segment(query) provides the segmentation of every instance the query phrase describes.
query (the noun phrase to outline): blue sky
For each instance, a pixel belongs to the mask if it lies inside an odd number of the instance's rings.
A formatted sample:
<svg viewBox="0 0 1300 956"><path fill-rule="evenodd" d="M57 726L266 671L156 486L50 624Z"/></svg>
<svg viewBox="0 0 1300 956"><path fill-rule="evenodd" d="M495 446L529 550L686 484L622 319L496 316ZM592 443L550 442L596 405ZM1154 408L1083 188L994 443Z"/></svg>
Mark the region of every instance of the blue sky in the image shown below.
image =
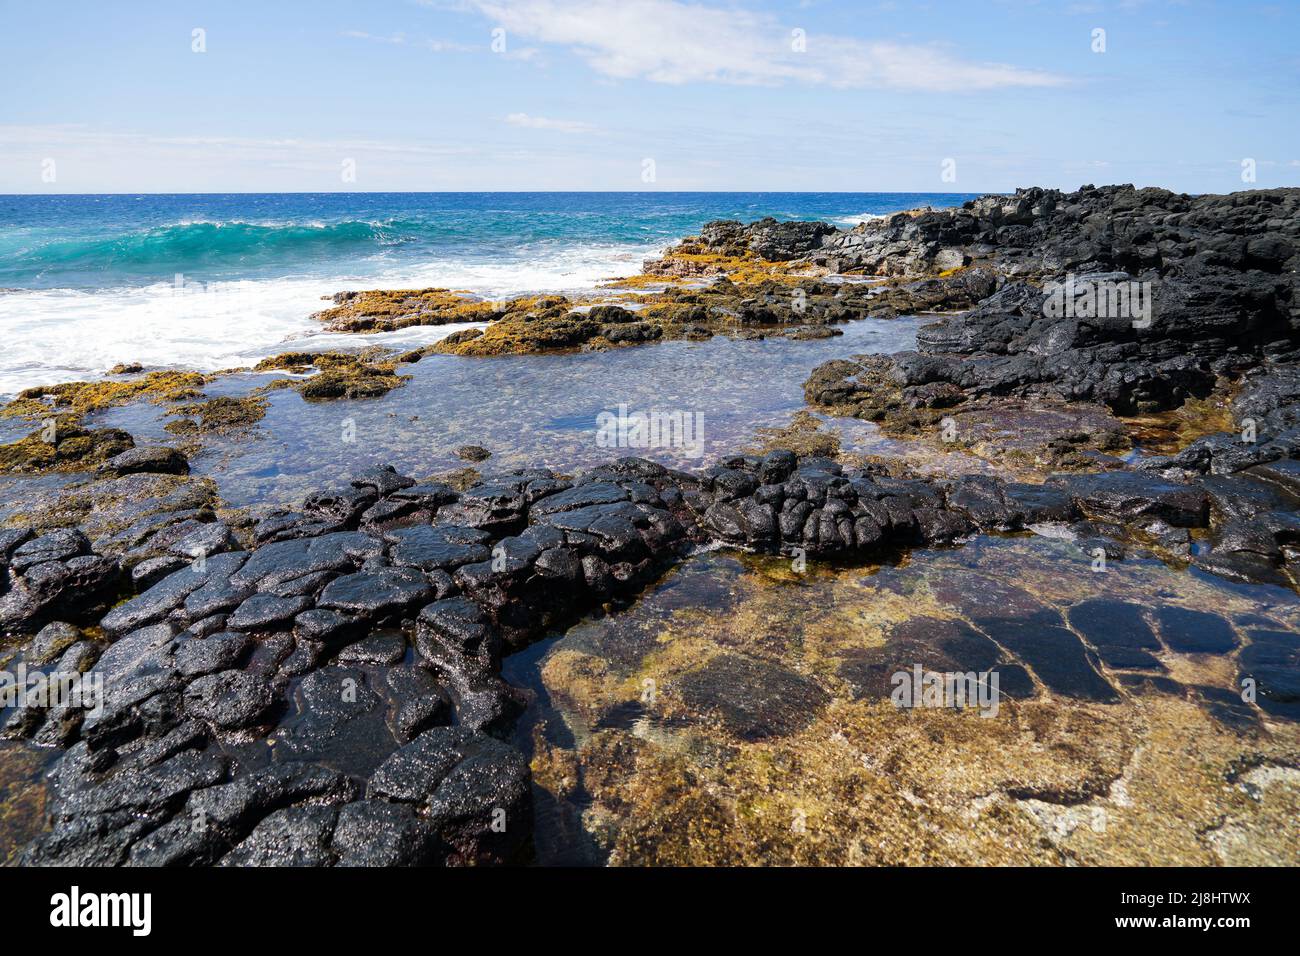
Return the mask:
<svg viewBox="0 0 1300 956"><path fill-rule="evenodd" d="M1132 182L1194 192L1243 189L1242 160L1253 159L1257 186L1300 185L1300 4L1171 0L803 2L487 0L317 0L313 2L27 2L0 0L0 193L544 189L693 189L983 192L1034 184L1073 188L1082 183ZM1105 52L1094 52L1097 29L1104 30Z"/></svg>

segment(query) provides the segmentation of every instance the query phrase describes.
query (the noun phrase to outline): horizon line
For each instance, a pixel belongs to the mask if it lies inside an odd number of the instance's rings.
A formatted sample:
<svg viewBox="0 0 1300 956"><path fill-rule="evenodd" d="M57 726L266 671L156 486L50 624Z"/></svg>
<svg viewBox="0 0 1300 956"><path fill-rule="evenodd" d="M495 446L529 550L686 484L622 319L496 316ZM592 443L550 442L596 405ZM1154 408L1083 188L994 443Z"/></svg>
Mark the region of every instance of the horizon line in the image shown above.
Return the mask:
<svg viewBox="0 0 1300 956"><path fill-rule="evenodd" d="M796 189L655 189L646 190L609 188L541 188L535 189L388 190L264 190L176 191L36 192L0 193L0 198L38 197L57 198L83 196L203 196L236 195L460 195L514 193L617 193L654 195L659 194L782 194L831 195L933 195L952 196L975 195L1006 195L1004 190L941 191L921 190L818 190Z"/></svg>

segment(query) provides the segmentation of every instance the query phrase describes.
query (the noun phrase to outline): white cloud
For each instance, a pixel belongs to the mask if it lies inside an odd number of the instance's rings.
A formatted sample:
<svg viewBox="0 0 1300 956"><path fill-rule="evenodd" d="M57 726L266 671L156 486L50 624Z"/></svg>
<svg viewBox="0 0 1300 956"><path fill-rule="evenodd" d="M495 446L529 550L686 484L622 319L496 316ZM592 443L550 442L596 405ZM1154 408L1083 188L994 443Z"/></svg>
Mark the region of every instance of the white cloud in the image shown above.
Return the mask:
<svg viewBox="0 0 1300 956"><path fill-rule="evenodd" d="M407 42L405 35L400 33L395 33L389 36L380 36L363 31L353 30L341 31L341 36L356 39L362 39L396 45L403 45Z"/></svg>
<svg viewBox="0 0 1300 956"><path fill-rule="evenodd" d="M505 118L505 122L510 125L524 128L550 130L568 133L586 133L593 132L595 127L585 122L534 116L521 112L508 114Z"/></svg>
<svg viewBox="0 0 1300 956"><path fill-rule="evenodd" d="M451 170L472 168L482 163L482 148L469 143L384 141L358 137L330 139L199 134L156 134L66 124L42 126L0 125L0 192L139 192L328 190L342 188L433 188L454 188ZM340 165L346 160L354 160L360 170L356 184L343 183ZM47 159L55 161L57 183L46 182L42 176Z"/></svg>
<svg viewBox="0 0 1300 956"><path fill-rule="evenodd" d="M201 148L258 151L307 151L328 155L356 152L408 153L416 155L446 156L467 152L467 148L444 143L430 144L362 139L342 139L324 140L289 137L264 138L212 135L165 135L101 129L79 124L19 125L0 125L0 150L37 147L52 150L64 147L75 147L88 149L197 147Z"/></svg>
<svg viewBox="0 0 1300 956"><path fill-rule="evenodd" d="M793 82L840 87L867 87L944 92L1061 85L1065 79L1052 73L995 63L980 63L962 59L937 46L808 34L805 51L795 52L791 28L762 13L670 0L472 0L471 4L511 34L537 42L564 45L579 55L597 72L616 79L640 78L661 83L715 82L746 85L771 85Z"/></svg>
<svg viewBox="0 0 1300 956"><path fill-rule="evenodd" d="M470 45L435 39L412 39L401 33L396 33L386 36L378 35L356 30L342 31L340 35L347 38L358 39L398 46L412 46L429 50L436 53L451 52L474 52L481 49Z"/></svg>

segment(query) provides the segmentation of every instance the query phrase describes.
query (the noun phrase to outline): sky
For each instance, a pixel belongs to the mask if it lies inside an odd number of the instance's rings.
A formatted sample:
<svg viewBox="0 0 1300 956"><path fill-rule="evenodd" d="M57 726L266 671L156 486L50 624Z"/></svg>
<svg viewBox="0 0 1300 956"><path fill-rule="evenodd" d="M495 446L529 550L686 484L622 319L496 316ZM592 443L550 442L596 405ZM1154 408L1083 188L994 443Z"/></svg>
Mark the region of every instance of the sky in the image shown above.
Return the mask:
<svg viewBox="0 0 1300 956"><path fill-rule="evenodd" d="M1129 182L1200 193L1300 184L1300 3L1196 0L936 0L929 2L747 2L743 0L270 0L77 2L0 0L0 193L487 190L591 189L977 192Z"/></svg>

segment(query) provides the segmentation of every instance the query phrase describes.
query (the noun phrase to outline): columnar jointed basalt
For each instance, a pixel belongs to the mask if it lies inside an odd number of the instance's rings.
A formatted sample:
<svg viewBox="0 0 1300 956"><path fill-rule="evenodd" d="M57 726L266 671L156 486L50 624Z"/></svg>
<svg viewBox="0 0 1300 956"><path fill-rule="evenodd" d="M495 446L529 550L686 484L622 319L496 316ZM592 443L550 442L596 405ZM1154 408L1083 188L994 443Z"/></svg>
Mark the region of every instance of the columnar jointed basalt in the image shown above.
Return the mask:
<svg viewBox="0 0 1300 956"><path fill-rule="evenodd" d="M9 627L21 631L54 614L23 658L102 679L103 707L92 714L69 708L12 710L4 733L67 749L50 778L50 829L25 850L26 863L410 864L518 859L529 843L529 771L523 754L505 742L522 700L500 677L501 655L600 606L632 597L694 545L714 541L764 552L873 561L915 546L946 545L977 531L1013 531L1048 522L1069 527L1086 549L1099 543L1118 557L1121 536L1168 555L1188 546L1188 530L1213 527L1229 563L1240 547L1258 548L1279 578L1296 571L1291 548L1297 529L1277 517L1294 502L1263 476L1198 478L1185 482L1131 472L1059 476L1038 487L976 476L949 481L892 478L845 469L834 461L780 452L729 459L695 477L640 459L622 459L568 481L540 469L489 477L462 493L380 469L359 477L345 490L311 496L300 510L266 516L243 548L221 521L152 517L158 528L202 545L157 581L130 573L118 538L100 535L98 554L79 531L4 533L5 599L39 593L41 612ZM83 579L93 563L99 580L139 591L107 612Z"/></svg>

